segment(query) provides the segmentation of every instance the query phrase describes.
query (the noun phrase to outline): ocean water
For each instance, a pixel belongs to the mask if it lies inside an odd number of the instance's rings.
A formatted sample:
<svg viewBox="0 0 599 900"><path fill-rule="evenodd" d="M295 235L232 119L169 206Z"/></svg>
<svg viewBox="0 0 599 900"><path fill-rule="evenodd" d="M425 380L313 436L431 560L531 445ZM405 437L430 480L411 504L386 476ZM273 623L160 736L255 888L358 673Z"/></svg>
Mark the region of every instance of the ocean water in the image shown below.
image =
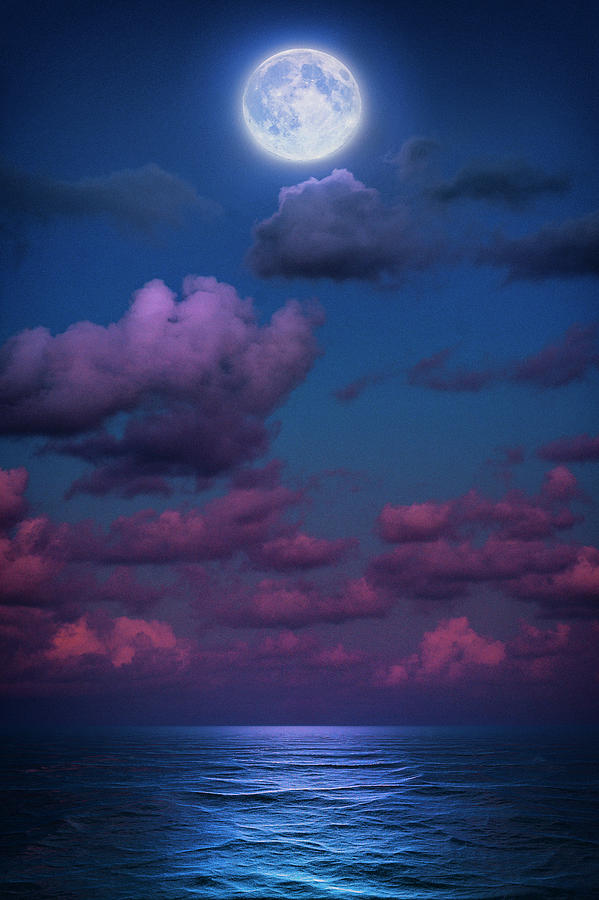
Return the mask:
<svg viewBox="0 0 599 900"><path fill-rule="evenodd" d="M0 865L0 897L73 900L188 900L192 898L411 898L540 898L599 897L599 744L597 733L436 728L234 727L118 729L22 736L4 734L2 746L1 816L4 824Z"/></svg>

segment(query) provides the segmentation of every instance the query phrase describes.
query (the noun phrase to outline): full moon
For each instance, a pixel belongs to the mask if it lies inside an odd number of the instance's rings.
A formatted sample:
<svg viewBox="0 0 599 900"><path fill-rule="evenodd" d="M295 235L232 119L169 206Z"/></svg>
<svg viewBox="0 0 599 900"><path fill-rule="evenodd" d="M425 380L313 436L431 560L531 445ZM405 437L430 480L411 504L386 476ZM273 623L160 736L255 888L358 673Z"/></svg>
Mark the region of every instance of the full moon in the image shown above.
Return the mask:
<svg viewBox="0 0 599 900"><path fill-rule="evenodd" d="M269 57L257 67L247 82L243 98L243 115L248 128L255 139L265 150L289 160L306 161L328 156L345 144L358 125L361 111L361 99L357 83L348 68L336 58L321 51L310 49L290 49Z"/></svg>

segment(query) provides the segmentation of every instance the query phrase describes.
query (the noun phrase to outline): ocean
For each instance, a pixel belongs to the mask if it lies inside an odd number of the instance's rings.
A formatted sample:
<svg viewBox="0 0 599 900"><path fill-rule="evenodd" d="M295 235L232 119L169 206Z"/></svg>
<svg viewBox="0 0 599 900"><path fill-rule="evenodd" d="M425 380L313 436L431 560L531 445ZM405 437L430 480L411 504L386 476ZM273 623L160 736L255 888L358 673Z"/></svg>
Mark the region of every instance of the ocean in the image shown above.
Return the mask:
<svg viewBox="0 0 599 900"><path fill-rule="evenodd" d="M406 900L410 898L599 898L599 741L597 732L509 729L394 727L300 727L127 728L3 735L1 796L3 828L0 892L1 897L72 900L188 900L192 898L356 898Z"/></svg>

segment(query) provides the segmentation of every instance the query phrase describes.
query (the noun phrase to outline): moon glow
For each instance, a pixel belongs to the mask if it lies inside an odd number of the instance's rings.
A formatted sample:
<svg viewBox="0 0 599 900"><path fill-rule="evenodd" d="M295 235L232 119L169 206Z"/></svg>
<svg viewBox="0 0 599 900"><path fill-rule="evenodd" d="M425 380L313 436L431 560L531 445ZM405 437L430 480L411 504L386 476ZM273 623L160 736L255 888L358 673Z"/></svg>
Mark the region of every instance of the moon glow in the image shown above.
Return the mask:
<svg viewBox="0 0 599 900"><path fill-rule="evenodd" d="M258 66L248 80L243 97L243 113L246 124L254 139L266 150L287 160L306 161L328 156L345 144L358 125L361 112L361 98L357 83L348 68L336 58L321 51L310 49L290 49L268 58Z"/></svg>

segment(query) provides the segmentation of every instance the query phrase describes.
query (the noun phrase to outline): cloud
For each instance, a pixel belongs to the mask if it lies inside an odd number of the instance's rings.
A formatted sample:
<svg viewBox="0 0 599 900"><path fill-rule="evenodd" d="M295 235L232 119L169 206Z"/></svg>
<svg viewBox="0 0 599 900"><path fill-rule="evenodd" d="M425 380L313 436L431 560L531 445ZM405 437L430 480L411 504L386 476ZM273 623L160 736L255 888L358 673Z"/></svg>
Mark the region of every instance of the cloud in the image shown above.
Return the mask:
<svg viewBox="0 0 599 900"><path fill-rule="evenodd" d="M400 598L429 601L441 601L468 596L477 585L485 584L511 597L536 602L542 615L581 618L595 616L599 597L599 550L558 541L559 532L568 529L581 520L568 506L580 493L576 479L563 465L547 473L538 495L530 497L514 489L498 500L491 500L474 491L456 499L442 502L430 501L401 506L385 505L376 523L381 539L395 545L394 549L373 558L368 565L366 578L378 590Z"/></svg>
<svg viewBox="0 0 599 900"><path fill-rule="evenodd" d="M567 567L553 571L540 571L523 574L512 586L512 593L521 599L533 600L541 604L544 614L551 617L572 617L593 618L597 616L599 609L599 552L597 548L584 546L577 549L573 560Z"/></svg>
<svg viewBox="0 0 599 900"><path fill-rule="evenodd" d="M497 374L493 369L477 370L457 369L453 371L447 371L446 366L452 352L451 348L446 348L431 356L420 360L408 370L408 383L415 386L420 386L439 391L456 392L477 392L488 386L497 380Z"/></svg>
<svg viewBox="0 0 599 900"><path fill-rule="evenodd" d="M414 136L403 143L398 153L394 156L388 157L386 161L395 167L400 178L407 179L422 175L429 167L431 160L439 148L439 144L434 140L426 137Z"/></svg>
<svg viewBox="0 0 599 900"><path fill-rule="evenodd" d="M501 203L516 207L522 206L540 195L566 192L570 185L569 179L558 176L551 176L523 162L507 161L502 163L490 164L471 164L465 167L451 180L437 186L432 193L433 198L442 203L448 203L462 199L481 200L493 203Z"/></svg>
<svg viewBox="0 0 599 900"><path fill-rule="evenodd" d="M319 180L312 178L295 186L282 188L279 195L279 209L271 217L257 224L254 229L254 243L247 254L247 262L254 273L262 277L282 276L288 278L328 278L338 281L357 279L377 282L386 277L396 278L410 271L426 269L438 261L443 252L442 245L417 226L412 213L406 205L385 206L377 190L366 187L345 169L335 169L331 175Z"/></svg>
<svg viewBox="0 0 599 900"><path fill-rule="evenodd" d="M380 535L386 542L404 544L433 541L443 537L454 540L470 536L474 529L493 527L500 538L507 540L517 539L523 541L554 536L558 531L572 527L578 520L563 504L579 496L578 484L574 475L565 466L558 466L546 474L541 490L537 496L530 497L518 490L511 490L498 500L489 499L474 490L453 500L442 502L430 501L398 506L386 504L379 516L377 526Z"/></svg>
<svg viewBox="0 0 599 900"><path fill-rule="evenodd" d="M562 340L548 345L536 354L530 356L520 363L513 366L512 380L522 383L531 383L540 388L557 388L583 379L592 368L599 368L599 351L597 347L597 335L599 327L597 323L587 325L574 324L565 334Z"/></svg>
<svg viewBox="0 0 599 900"><path fill-rule="evenodd" d="M187 211L196 211L202 214L212 216L219 212L218 204L199 196L190 184L152 163L138 169L114 172L103 178L88 178L73 183L22 172L6 164L0 164L0 194L2 206L7 215L32 217L46 221L57 216L64 216L73 218L108 215L116 224L132 227L142 232L150 232L160 224L181 225L183 214Z"/></svg>
<svg viewBox="0 0 599 900"><path fill-rule="evenodd" d="M578 639L574 645L572 625L560 622L553 628L543 629L522 621L518 633L509 641L496 640L479 634L471 627L468 617L456 617L442 621L425 633L416 652L395 662L378 668L375 674L375 683L383 687L404 688L414 683L436 689L453 684L463 685L466 681L479 685L483 679L489 688L491 680L504 690L532 682L555 680L562 675L565 665L571 666L577 654L588 656L588 648Z"/></svg>
<svg viewBox="0 0 599 900"><path fill-rule="evenodd" d="M130 308L120 321L106 327L82 321L53 337L44 327L25 331L8 340L0 352L0 432L8 436L41 435L58 437L46 449L73 455L94 464L96 472L77 481L72 489L99 493L117 489L127 495L150 489L166 492L165 477L191 474L203 479L222 474L265 453L271 436L265 421L305 377L319 352L313 334L322 314L290 300L265 326L258 325L250 300L241 300L232 287L208 278L186 278L181 302L161 281L152 281L135 294ZM106 428L119 413L127 416L119 436Z"/></svg>
<svg viewBox="0 0 599 900"><path fill-rule="evenodd" d="M248 596L231 602L223 608L220 614L221 621L235 627L284 627L297 629L320 623L339 623L366 618L381 618L388 614L392 604L389 597L379 591L364 578L349 580L340 590L328 592L309 583L267 578L262 580Z"/></svg>
<svg viewBox="0 0 599 900"><path fill-rule="evenodd" d="M111 621L109 627L99 630L90 626L86 617L82 617L76 621L61 626L53 637L52 644L47 653L49 659L63 661L90 655L106 657L115 669L131 664L137 655L155 651L170 651L182 663L189 657L189 650L184 641L178 640L169 624L155 620L148 621L121 616Z"/></svg>
<svg viewBox="0 0 599 900"><path fill-rule="evenodd" d="M349 402L354 400L370 387L383 383L396 377L398 373L394 372L380 372L366 374L342 387L333 392L334 396L341 402Z"/></svg>
<svg viewBox="0 0 599 900"><path fill-rule="evenodd" d="M548 443L539 448L537 455L541 458L557 462L576 462L595 461L599 460L599 436L592 437L585 433L571 437L564 437Z"/></svg>
<svg viewBox="0 0 599 900"><path fill-rule="evenodd" d="M503 365L487 367L483 369L449 368L448 364L453 352L452 348L444 348L431 356L421 360L408 369L408 384L444 392L478 392L494 384L509 382L524 385L532 385L540 389L551 389L561 387L584 379L595 368L599 368L599 351L597 347L598 324L594 323L584 325L575 323L560 339L522 360Z"/></svg>
<svg viewBox="0 0 599 900"><path fill-rule="evenodd" d="M18 523L12 533L6 532L0 534L0 602L15 605L37 605L44 602L44 595L51 584L64 567L66 557L64 543L66 528L57 528L46 517L41 516L29 519L24 519Z"/></svg>
<svg viewBox="0 0 599 900"><path fill-rule="evenodd" d="M253 553L252 558L257 566L280 571L309 569L321 566L326 566L335 564L347 556L357 545L357 541L353 539L338 539L334 540L319 538L299 532L293 535L282 536L259 545Z"/></svg>
<svg viewBox="0 0 599 900"><path fill-rule="evenodd" d="M419 682L455 682L473 674L473 670L484 668L495 668L503 662L506 654L505 645L502 641L489 639L475 632L466 617L457 617L440 622L434 629L424 633L418 652L379 672L378 681L384 686L394 687L413 680Z"/></svg>
<svg viewBox="0 0 599 900"><path fill-rule="evenodd" d="M28 481L28 471L23 467L10 470L0 470L0 528L4 529L22 518L26 510L26 502L24 496Z"/></svg>
<svg viewBox="0 0 599 900"><path fill-rule="evenodd" d="M559 224L546 225L534 234L514 239L498 237L494 244L481 250L477 258L480 263L508 268L508 280L544 280L550 278L564 278L599 275L599 210L576 219L571 219Z"/></svg>
<svg viewBox="0 0 599 900"><path fill-rule="evenodd" d="M194 509L187 510L169 509L159 513L151 509L141 511L129 516L120 516L111 525L106 533L94 531L90 534L81 533L80 539L75 545L78 558L113 563L152 564L229 558L241 550L249 552L254 546L282 533L295 533L296 528L282 518L282 514L299 501L302 495L281 485L270 488L234 488L228 493L209 502L202 510Z"/></svg>

